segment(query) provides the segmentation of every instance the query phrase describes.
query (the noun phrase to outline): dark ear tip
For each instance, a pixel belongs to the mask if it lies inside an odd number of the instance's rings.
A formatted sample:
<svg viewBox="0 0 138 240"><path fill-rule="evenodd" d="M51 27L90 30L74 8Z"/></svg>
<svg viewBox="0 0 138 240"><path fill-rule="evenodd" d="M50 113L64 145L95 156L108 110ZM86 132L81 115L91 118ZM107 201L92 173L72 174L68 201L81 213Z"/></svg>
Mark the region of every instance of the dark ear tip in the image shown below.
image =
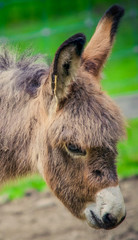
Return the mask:
<svg viewBox="0 0 138 240"><path fill-rule="evenodd" d="M105 15L108 17L112 17L118 19L119 19L123 16L125 11L124 8L119 5L117 5L117 4L112 6L106 11Z"/></svg>
<svg viewBox="0 0 138 240"><path fill-rule="evenodd" d="M73 36L74 40L75 41L73 41L76 46L76 52L79 57L82 53L84 45L86 41L86 38L84 34L80 33L79 33L77 34L76 34Z"/></svg>
<svg viewBox="0 0 138 240"><path fill-rule="evenodd" d="M75 45L80 44L81 44L83 48L84 43L85 45L86 39L85 35L81 33L78 33L70 37L67 41L67 45L70 44L77 44Z"/></svg>
<svg viewBox="0 0 138 240"><path fill-rule="evenodd" d="M74 45L76 48L76 53L79 57L80 56L83 50L84 45L86 41L86 39L85 35L81 33L78 33L74 35L69 38L61 45L59 49L63 49L65 47L70 45Z"/></svg>
<svg viewBox="0 0 138 240"><path fill-rule="evenodd" d="M68 40L71 41L79 39L82 39L85 43L86 39L86 38L84 34L82 33L78 33L74 35L69 38Z"/></svg>

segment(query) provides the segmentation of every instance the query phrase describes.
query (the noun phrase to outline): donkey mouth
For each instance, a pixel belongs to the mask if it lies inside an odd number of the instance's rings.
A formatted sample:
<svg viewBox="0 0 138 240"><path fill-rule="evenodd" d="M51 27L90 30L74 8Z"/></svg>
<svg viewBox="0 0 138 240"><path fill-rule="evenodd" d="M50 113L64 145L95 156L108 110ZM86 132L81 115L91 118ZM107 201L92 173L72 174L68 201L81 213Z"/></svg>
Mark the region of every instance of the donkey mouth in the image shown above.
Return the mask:
<svg viewBox="0 0 138 240"><path fill-rule="evenodd" d="M91 216L91 220L94 221L95 224L95 228L104 228L104 225L102 221L95 215L93 211L90 210Z"/></svg>
<svg viewBox="0 0 138 240"><path fill-rule="evenodd" d="M112 229L116 227L125 219L126 213L123 199L119 186L115 186L117 187L109 187L101 190L97 193L95 202L91 203L88 204L84 211L85 218L88 223L91 227L99 229L99 228L108 229L106 230Z"/></svg>
<svg viewBox="0 0 138 240"><path fill-rule="evenodd" d="M99 228L97 229L101 228L107 230L108 230L112 229L116 227L120 224L122 223L126 216L126 213L125 216L124 215L118 223L117 224L117 220L115 219L111 221L109 220L107 221L106 219L106 223L104 222L95 215L97 214L94 214L94 212L90 210L92 221L95 222L95 228Z"/></svg>

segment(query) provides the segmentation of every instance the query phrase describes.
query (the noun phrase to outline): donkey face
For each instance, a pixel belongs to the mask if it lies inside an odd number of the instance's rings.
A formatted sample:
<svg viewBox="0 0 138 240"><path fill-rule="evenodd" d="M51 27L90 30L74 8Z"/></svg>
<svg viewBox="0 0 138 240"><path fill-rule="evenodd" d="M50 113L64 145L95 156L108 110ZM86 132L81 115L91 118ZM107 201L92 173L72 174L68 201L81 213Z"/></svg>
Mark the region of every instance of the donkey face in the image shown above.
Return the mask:
<svg viewBox="0 0 138 240"><path fill-rule="evenodd" d="M46 154L48 159L44 164L44 177L51 188L56 195L75 216L82 219L86 219L90 226L97 228L102 228L109 229L118 225L125 217L125 209L123 199L118 184L115 161L117 153L116 146L117 142L124 134L124 127L123 119L117 107L113 102L101 89L99 80L101 69L108 55L112 45L119 21L124 12L122 8L118 6L112 6L105 14L99 23L93 36L84 51L82 52L86 37L82 34L77 34L70 38L61 45L57 52L53 63L48 81L51 85L51 101L48 109L49 115L49 119L46 138L47 144Z"/></svg>

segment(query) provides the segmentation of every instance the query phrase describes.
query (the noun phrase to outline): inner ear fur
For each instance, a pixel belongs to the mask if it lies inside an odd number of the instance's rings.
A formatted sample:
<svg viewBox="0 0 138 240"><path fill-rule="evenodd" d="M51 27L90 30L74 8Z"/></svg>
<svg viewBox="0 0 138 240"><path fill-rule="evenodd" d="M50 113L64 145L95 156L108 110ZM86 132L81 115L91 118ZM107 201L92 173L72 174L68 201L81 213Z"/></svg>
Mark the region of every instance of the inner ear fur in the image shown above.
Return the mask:
<svg viewBox="0 0 138 240"><path fill-rule="evenodd" d="M60 46L55 55L55 57L52 65L52 69L51 76L52 80L51 85L53 93L56 97L58 101L62 101L63 99L67 97L70 87L76 72L77 72L79 65L80 67L80 62L81 56L86 39L84 35L80 33L79 33L75 35L74 35L68 39Z"/></svg>
<svg viewBox="0 0 138 240"><path fill-rule="evenodd" d="M117 31L118 25L122 16L124 15L124 10L121 6L117 5L114 5L106 11L104 15L99 22L96 29L94 34L85 49L82 56L82 67L88 72L93 75L97 78L99 78L103 66L111 50L114 41L115 35Z"/></svg>

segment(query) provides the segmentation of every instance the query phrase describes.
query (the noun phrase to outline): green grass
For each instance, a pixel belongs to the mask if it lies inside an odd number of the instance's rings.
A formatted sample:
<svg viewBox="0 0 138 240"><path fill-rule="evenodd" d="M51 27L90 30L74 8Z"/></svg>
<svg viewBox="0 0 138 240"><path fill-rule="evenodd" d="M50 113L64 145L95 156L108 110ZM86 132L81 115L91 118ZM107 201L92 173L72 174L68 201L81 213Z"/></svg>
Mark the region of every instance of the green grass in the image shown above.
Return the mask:
<svg viewBox="0 0 138 240"><path fill-rule="evenodd" d="M38 191L41 191L45 189L46 188L46 184L43 180L39 175L35 175L33 176L32 176L20 179L17 179L13 181L6 183L6 185L5 186L1 188L0 192L0 196L5 196L4 199L5 200L12 200L14 199L23 197L24 195L28 190L35 189Z"/></svg>
<svg viewBox="0 0 138 240"><path fill-rule="evenodd" d="M106 78L102 80L103 89L104 88L110 95L114 96L132 93L133 92L138 92L138 67L136 64L137 60L138 62L138 57L135 55L124 56L123 58L114 59L114 54L112 58L108 63L105 69L104 74L104 78ZM127 72L126 70L127 68Z"/></svg>
<svg viewBox="0 0 138 240"><path fill-rule="evenodd" d="M118 159L117 167L118 165L118 172L121 177L128 177L134 175L138 175L138 119L135 119L128 121L127 136L127 140L126 140L123 142L119 143L118 148L119 152Z"/></svg>

